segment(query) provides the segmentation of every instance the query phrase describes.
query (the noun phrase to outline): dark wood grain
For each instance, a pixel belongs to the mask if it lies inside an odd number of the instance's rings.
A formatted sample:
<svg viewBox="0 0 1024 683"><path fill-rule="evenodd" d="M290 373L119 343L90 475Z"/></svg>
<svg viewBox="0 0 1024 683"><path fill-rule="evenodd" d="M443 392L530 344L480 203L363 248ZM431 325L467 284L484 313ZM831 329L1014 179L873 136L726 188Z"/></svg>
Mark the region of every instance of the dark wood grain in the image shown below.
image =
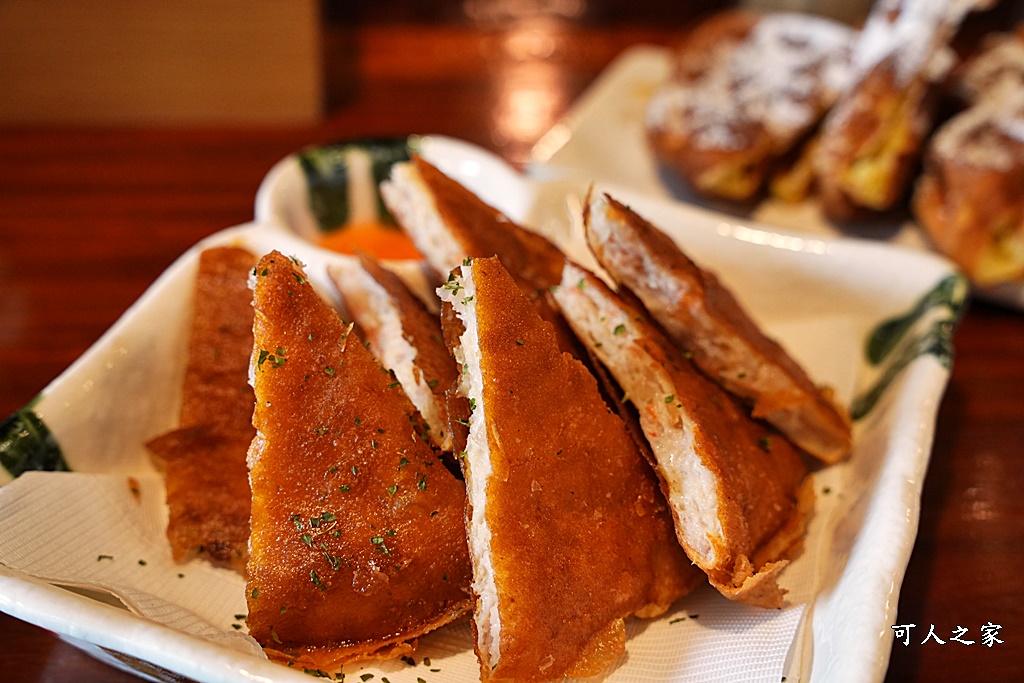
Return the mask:
<svg viewBox="0 0 1024 683"><path fill-rule="evenodd" d="M660 13L630 14L628 3L594 3L581 17L531 16L512 21L473 21L448 2L447 10L425 13L414 3L401 3L405 13L379 17L366 3L361 14L333 16L328 42L331 115L313 127L216 130L0 129L0 417L27 403L97 339L179 254L205 235L251 219L256 187L275 160L304 145L346 138L419 132L456 135L521 164L536 141L622 49L637 43L670 44L694 14L659 2ZM909 645L893 644L888 681L1015 680L1024 668L1024 590L1018 578L1024 549L1024 314L974 301L956 334L957 354L949 387L942 403L931 464L925 481L918 538L901 591L898 622L917 624ZM0 613L0 680L51 683L138 680L93 660L43 630ZM949 640L956 626L969 628L968 639L979 640L981 624L1000 624L1002 644L965 646ZM930 623L946 642L921 644Z"/></svg>

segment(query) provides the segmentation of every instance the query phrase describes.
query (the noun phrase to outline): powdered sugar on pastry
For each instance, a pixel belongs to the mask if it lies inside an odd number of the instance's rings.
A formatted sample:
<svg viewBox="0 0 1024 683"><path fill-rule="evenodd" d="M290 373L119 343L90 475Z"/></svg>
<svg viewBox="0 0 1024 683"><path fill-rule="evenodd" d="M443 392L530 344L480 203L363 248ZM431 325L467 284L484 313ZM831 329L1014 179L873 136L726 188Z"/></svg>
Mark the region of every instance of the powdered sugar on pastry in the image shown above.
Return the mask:
<svg viewBox="0 0 1024 683"><path fill-rule="evenodd" d="M986 46L980 54L968 61L958 81L956 89L961 97L970 102L976 102L983 99L1001 98L1005 89L1007 96L1024 88L1024 37L1014 34L999 34L988 37Z"/></svg>
<svg viewBox="0 0 1024 683"><path fill-rule="evenodd" d="M939 48L947 43L965 16L972 11L993 6L993 0L877 0L862 30L853 52L853 68L858 75L863 75L887 59L894 59L898 82L904 85L928 68L931 81L941 77L942 66L950 66L949 62L928 65L940 53Z"/></svg>
<svg viewBox="0 0 1024 683"><path fill-rule="evenodd" d="M693 134L698 144L727 149L742 146L742 140L735 135L734 128L747 122L756 122L766 127L772 135L788 139L801 132L820 115L823 100L831 101L847 84L849 76L847 65L848 49L855 35L853 30L830 20L794 13L779 13L760 17L745 39L719 45L707 61L708 68L696 80L671 81L651 101L647 110L647 125L675 132Z"/></svg>
<svg viewBox="0 0 1024 683"><path fill-rule="evenodd" d="M1022 162L1024 135L1024 90L1008 89L1000 97L985 99L953 118L937 132L932 142L932 152L946 159L951 159L980 168L1006 170Z"/></svg>

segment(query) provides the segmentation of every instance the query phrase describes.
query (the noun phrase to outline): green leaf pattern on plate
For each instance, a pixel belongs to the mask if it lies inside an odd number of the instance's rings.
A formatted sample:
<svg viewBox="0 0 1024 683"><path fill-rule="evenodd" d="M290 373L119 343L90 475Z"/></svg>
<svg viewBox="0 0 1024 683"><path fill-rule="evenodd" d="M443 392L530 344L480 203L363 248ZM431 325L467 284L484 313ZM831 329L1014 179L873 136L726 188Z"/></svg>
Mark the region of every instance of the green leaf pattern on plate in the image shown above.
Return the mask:
<svg viewBox="0 0 1024 683"><path fill-rule="evenodd" d="M895 378L915 359L923 355L934 355L947 370L951 367L954 351L952 339L955 328L962 314L968 289L966 280L958 275L950 275L941 281L904 314L882 321L869 335L865 349L866 360L873 366L885 364L882 373L870 388L855 399L851 407L851 417L856 420L862 419L870 412ZM925 324L921 322L927 318L934 318Z"/></svg>
<svg viewBox="0 0 1024 683"><path fill-rule="evenodd" d="M32 409L32 403L9 416L0 426L0 464L13 478L29 470L55 471L66 471L70 469L65 460L59 445L43 421Z"/></svg>
<svg viewBox="0 0 1024 683"><path fill-rule="evenodd" d="M369 139L310 148L298 154L298 160L305 176L309 194L310 208L322 233L330 233L349 222L351 212L349 190L352 180L351 174L363 168L368 168L373 188L378 188L381 181L388 177L392 166L396 163L409 160L412 153L418 149L418 137L413 137ZM377 220L386 225L395 225L394 219L386 208L378 191L376 191ZM353 154L366 156L368 162L365 166L352 164Z"/></svg>

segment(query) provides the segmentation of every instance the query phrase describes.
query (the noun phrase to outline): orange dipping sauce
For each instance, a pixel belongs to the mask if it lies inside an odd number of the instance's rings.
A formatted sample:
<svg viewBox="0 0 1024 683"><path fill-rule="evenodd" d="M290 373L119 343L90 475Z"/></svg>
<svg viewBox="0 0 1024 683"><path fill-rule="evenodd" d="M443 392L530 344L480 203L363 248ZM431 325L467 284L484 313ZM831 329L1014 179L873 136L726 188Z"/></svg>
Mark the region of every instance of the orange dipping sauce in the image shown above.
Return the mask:
<svg viewBox="0 0 1024 683"><path fill-rule="evenodd" d="M423 258L406 234L399 229L372 222L359 222L348 224L320 238L320 246L345 254L353 254L361 251L380 259L403 260L418 260Z"/></svg>

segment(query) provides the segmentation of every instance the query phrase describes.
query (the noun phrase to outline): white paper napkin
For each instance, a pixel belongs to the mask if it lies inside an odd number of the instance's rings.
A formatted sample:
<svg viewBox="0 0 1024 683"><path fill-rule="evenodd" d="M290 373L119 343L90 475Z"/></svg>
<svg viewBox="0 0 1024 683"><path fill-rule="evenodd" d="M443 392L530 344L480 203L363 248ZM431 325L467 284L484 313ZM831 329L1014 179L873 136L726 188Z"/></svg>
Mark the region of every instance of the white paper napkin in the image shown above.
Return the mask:
<svg viewBox="0 0 1024 683"><path fill-rule="evenodd" d="M244 633L245 585L241 576L198 560L182 565L173 562L164 532L166 517L163 483L159 476L30 472L0 489L0 564L50 583L115 596L132 614L263 659L257 644ZM813 593L815 552L806 553L782 575L793 604L780 610L765 610L730 602L706 585L683 599L667 614L657 620L633 620L628 627L627 655L605 678L609 683L713 681L778 683L785 674L787 659L805 611L804 603ZM346 673L388 678L389 683L478 680L478 667L472 648L472 633L467 621L443 628L421 640L414 666L400 660L346 668Z"/></svg>

